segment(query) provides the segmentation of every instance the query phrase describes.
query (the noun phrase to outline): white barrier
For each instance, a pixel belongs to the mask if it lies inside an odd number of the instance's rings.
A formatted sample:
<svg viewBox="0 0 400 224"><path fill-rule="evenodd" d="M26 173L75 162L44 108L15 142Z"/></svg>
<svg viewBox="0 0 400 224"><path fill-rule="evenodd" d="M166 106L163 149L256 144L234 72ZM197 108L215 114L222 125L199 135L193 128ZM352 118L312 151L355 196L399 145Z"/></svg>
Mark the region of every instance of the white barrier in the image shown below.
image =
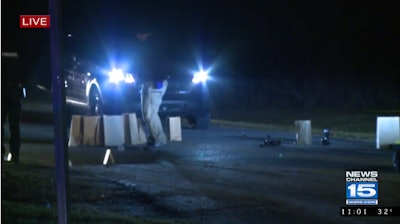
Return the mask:
<svg viewBox="0 0 400 224"><path fill-rule="evenodd" d="M104 133L104 144L107 146L119 146L125 143L125 134L124 121L123 116L119 115L103 115Z"/></svg>
<svg viewBox="0 0 400 224"><path fill-rule="evenodd" d="M297 144L311 145L312 143L311 121L312 120L296 120L295 123L296 136L296 140Z"/></svg>
<svg viewBox="0 0 400 224"><path fill-rule="evenodd" d="M73 115L71 120L69 138L68 145L69 147L73 146L77 146L82 145L83 141L83 117L80 115Z"/></svg>
<svg viewBox="0 0 400 224"><path fill-rule="evenodd" d="M170 117L168 118L169 122L169 140L172 141L182 141L181 121L181 118L179 117Z"/></svg>
<svg viewBox="0 0 400 224"><path fill-rule="evenodd" d="M138 120L135 113L128 113L121 115L86 116L73 115L70 127L68 146L78 146L82 145L99 146L110 146L133 145L143 144L147 143L146 135L140 120Z"/></svg>
<svg viewBox="0 0 400 224"><path fill-rule="evenodd" d="M400 117L396 116L379 116L377 117L376 138L376 148L378 149L382 148L387 147L391 144L393 144L397 141L400 140Z"/></svg>
<svg viewBox="0 0 400 224"><path fill-rule="evenodd" d="M136 114L134 113L130 113L128 114L123 114L125 123L125 131L126 129L125 136L125 143L129 145L132 145L145 144L147 141L146 135L143 129L142 123L137 118Z"/></svg>
<svg viewBox="0 0 400 224"><path fill-rule="evenodd" d="M98 146L102 146L104 142L104 138L102 125L102 121L101 116L83 116L83 140L82 144L85 145Z"/></svg>

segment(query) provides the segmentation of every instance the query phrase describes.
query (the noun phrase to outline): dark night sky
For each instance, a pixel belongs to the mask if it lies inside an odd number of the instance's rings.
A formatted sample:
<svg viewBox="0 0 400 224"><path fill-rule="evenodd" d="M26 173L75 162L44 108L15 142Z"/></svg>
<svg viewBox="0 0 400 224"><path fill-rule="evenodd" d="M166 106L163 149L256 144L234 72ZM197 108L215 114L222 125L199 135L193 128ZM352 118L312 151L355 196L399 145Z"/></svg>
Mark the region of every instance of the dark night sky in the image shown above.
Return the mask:
<svg viewBox="0 0 400 224"><path fill-rule="evenodd" d="M395 1L336 1L247 1L227 0L213 1L205 0L199 1L173 0L157 1L147 0L141 1L123 0L104 1L100 0L64 1L63 15L64 31L76 34L85 45L94 44L108 49L118 46L128 46L134 36L137 28L145 24L160 34L172 50L169 52L184 63L190 63L195 55L201 55L206 64L215 63L221 73L240 75L305 74L318 73L322 71L344 75L351 74L361 77L367 74L398 74L398 64L400 48L400 4ZM38 30L17 31L26 39L32 39L34 43L43 42L28 47L37 51L48 51L47 43L48 31ZM22 14L48 14L47 0L21 1ZM4 31L4 18L9 15L3 13L8 6L2 1L2 34Z"/></svg>

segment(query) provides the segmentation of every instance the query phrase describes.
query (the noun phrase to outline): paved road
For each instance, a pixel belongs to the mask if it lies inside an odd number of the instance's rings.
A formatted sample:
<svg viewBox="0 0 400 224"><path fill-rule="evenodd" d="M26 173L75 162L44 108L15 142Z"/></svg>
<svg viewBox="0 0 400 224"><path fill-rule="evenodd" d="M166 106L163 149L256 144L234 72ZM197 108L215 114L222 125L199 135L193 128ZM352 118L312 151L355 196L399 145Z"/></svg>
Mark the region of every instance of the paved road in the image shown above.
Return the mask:
<svg viewBox="0 0 400 224"><path fill-rule="evenodd" d="M211 126L207 131L188 130L183 129L183 142L171 142L162 149L155 151L144 150L138 147L130 147L122 152L111 148L116 164L109 167L101 166L106 147L72 147L68 149L71 163L70 171L81 170L90 171L103 179L108 179L138 193L142 197L128 196L117 200L111 204L105 205L107 209L129 215L134 215L189 219L199 223L400 223L400 218L364 217L339 217L340 207L345 204L345 170L379 170L379 204L383 206L400 206L400 176L395 173L391 161L392 151L375 149L373 142L362 141L334 140L331 146L320 146L318 137L314 138L313 145L307 147L294 144L295 137L293 133L270 132L253 129ZM54 166L53 126L52 128L51 104L24 103L22 134L24 140L21 151L21 162L50 165ZM284 141L280 147L260 148L259 145L268 134Z"/></svg>
<svg viewBox="0 0 400 224"><path fill-rule="evenodd" d="M391 162L392 150L375 150L373 142L335 140L331 146L322 146L318 144L319 139L315 137L313 146L306 147L294 144L294 134L289 133L269 132L260 130L212 126L208 131L189 130L183 129L183 142L171 142L165 147L156 151L150 151L135 147L128 148L123 152L119 152L116 148L112 149L116 164L107 168L101 165L105 151L105 147L77 147L69 148L69 154L72 165L71 170L89 170L103 178L108 178L144 194L151 199L151 204L136 203L135 198L107 205L111 210L118 211L122 214L136 215L161 216L190 219L198 223L400 223L400 219L375 217L371 218L359 217L339 217L339 208L345 204L345 171L350 169L357 170L379 170L379 203L383 206L400 206L400 176L395 173ZM54 146L48 143L53 139L52 125L25 123L22 127L22 134L25 142L22 146L21 163L36 163L54 165ZM281 147L260 148L259 144L269 134L273 137L282 139L283 143ZM244 131L247 137L241 136Z"/></svg>

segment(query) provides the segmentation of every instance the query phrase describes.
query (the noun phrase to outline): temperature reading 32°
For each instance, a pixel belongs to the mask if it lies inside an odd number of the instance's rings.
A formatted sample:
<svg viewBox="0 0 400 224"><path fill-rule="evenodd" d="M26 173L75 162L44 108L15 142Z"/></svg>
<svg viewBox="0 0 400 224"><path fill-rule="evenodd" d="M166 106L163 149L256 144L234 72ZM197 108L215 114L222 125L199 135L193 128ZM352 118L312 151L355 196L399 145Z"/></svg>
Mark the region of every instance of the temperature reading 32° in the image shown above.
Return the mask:
<svg viewBox="0 0 400 224"><path fill-rule="evenodd" d="M382 216L386 216L391 215L391 214L393 211L393 209L391 208L378 208L377 213L377 214L381 216L382 214Z"/></svg>

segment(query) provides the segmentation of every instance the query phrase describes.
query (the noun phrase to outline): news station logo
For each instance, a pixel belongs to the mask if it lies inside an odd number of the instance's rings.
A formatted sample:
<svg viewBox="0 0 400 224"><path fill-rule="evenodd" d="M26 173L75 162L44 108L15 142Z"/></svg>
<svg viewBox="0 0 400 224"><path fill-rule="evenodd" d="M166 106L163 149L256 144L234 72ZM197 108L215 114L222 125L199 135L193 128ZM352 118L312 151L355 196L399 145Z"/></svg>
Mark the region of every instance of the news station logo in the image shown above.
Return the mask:
<svg viewBox="0 0 400 224"><path fill-rule="evenodd" d="M50 16L48 15L20 15L20 28L50 28Z"/></svg>
<svg viewBox="0 0 400 224"><path fill-rule="evenodd" d="M346 205L378 205L378 171L346 171Z"/></svg>

